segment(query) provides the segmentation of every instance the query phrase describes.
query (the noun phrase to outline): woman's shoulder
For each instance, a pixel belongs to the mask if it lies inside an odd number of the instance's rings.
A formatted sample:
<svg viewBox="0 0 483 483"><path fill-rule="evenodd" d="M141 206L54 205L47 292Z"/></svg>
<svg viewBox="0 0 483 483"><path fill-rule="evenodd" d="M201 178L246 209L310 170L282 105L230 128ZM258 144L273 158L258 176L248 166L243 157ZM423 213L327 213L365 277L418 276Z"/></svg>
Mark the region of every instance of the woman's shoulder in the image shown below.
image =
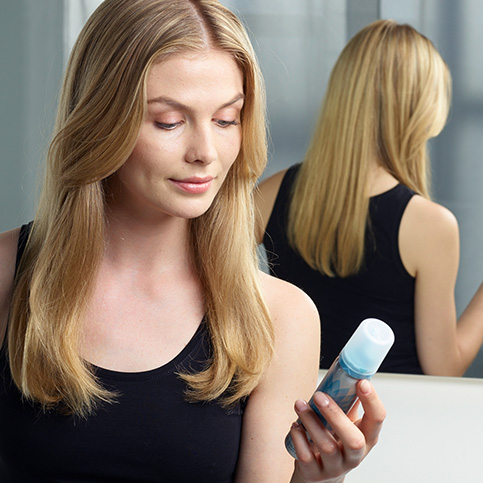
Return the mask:
<svg viewBox="0 0 483 483"><path fill-rule="evenodd" d="M301 337L305 339L315 338L319 345L320 335L320 321L318 311L312 299L302 290L289 282L277 278L262 272L261 272L261 282L264 298L275 326L275 330L291 337Z"/></svg>
<svg viewBox="0 0 483 483"><path fill-rule="evenodd" d="M15 265L19 233L20 229L16 228L0 234L0 346L6 326L15 273Z"/></svg>
<svg viewBox="0 0 483 483"><path fill-rule="evenodd" d="M255 230L257 243L262 243L265 230L271 215L279 189L287 170L282 170L272 175L260 183L255 190L254 195L256 210L256 225Z"/></svg>
<svg viewBox="0 0 483 483"><path fill-rule="evenodd" d="M399 242L401 257L409 273L414 276L422 266L428 265L431 261L458 257L459 249L459 231L457 219L449 209L435 202L421 196L416 195L411 198L403 215L401 222L399 234Z"/></svg>
<svg viewBox="0 0 483 483"><path fill-rule="evenodd" d="M456 217L449 209L442 205L419 195L415 195L411 199L408 204L404 214L405 221L411 229L418 228L426 232L442 235L446 234L450 235L458 230L458 223Z"/></svg>
<svg viewBox="0 0 483 483"><path fill-rule="evenodd" d="M262 193L275 191L275 195L278 190L283 179L288 169L283 169L273 174L259 183L258 188Z"/></svg>
<svg viewBox="0 0 483 483"><path fill-rule="evenodd" d="M273 205L273 203L279 191L283 181L287 176L287 180L291 185L294 179L300 168L301 164L300 163L291 166L291 167L281 170L273 174L260 182L257 188L256 192L258 196L262 196L264 202L271 201Z"/></svg>

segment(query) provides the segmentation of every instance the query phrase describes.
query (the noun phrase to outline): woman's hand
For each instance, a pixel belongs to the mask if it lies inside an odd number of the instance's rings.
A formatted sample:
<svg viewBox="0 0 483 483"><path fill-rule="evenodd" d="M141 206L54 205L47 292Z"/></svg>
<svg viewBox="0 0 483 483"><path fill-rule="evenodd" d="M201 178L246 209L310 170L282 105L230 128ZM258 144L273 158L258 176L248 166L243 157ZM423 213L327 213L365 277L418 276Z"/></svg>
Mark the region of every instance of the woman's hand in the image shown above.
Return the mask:
<svg viewBox="0 0 483 483"><path fill-rule="evenodd" d="M330 397L320 392L315 393L313 400L316 405L333 429L333 433L328 431L323 425L315 413L306 402L300 400L296 402L295 408L300 420L309 434L312 442L308 441L303 427L295 423L291 430L291 434L298 459L295 464L293 483L300 482L310 483L323 482L342 482L346 474L352 469L358 466L377 442L386 413L383 405L370 382L362 379L357 386L357 394L364 409L364 416L356 421L358 403L347 416Z"/></svg>

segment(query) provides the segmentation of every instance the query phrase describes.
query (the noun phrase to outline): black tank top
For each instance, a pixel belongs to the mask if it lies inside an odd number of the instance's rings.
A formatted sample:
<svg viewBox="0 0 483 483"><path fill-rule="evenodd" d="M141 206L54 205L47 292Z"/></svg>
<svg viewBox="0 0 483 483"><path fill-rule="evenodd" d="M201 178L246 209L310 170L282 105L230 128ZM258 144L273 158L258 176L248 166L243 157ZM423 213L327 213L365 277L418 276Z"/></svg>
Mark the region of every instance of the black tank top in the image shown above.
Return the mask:
<svg viewBox="0 0 483 483"><path fill-rule="evenodd" d="M175 374L180 371L200 371L211 355L211 346L206 325L203 321L186 347L171 362L154 370L132 373L119 372L96 368L95 372L104 386L119 393L115 403L102 405L96 413L85 420L51 411L45 414L36 406L23 401L19 392L12 381L5 350L0 353L0 482L162 482L171 483L216 482L225 483L233 481L238 455L244 406L240 404L229 412L216 403L189 403L184 399L185 383ZM24 229L20 241L25 240Z"/></svg>
<svg viewBox="0 0 483 483"><path fill-rule="evenodd" d="M369 213L371 222L371 230L366 232L366 248L363 268L355 275L343 278L326 276L308 266L298 253L289 246L286 233L287 215L292 189L299 166L295 165L288 170L281 184L267 227L263 242L266 250L271 274L297 285L311 297L318 308L321 319L321 368L328 368L362 320L368 317L376 317L388 323L395 333L395 343L379 370L386 372L422 374L416 350L414 319L414 293L415 279L408 274L401 260L398 245L398 237L400 222L406 207L414 192L400 184L388 191L370 199Z"/></svg>

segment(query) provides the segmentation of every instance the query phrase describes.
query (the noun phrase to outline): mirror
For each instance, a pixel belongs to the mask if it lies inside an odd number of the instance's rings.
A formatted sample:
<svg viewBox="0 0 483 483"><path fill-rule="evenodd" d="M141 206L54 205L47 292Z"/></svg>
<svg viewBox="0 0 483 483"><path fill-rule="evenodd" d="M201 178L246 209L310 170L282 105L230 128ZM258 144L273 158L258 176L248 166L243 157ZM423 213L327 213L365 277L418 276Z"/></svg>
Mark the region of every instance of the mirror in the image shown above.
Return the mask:
<svg viewBox="0 0 483 483"><path fill-rule="evenodd" d="M483 4L475 0L456 2L449 0L414 0L408 3L395 0L334 0L290 2L273 2L269 0L221 0L224 4L238 13L248 27L266 79L271 142L268 166L264 177L301 161L306 149L330 72L337 58L347 41L365 25L379 18L391 18L397 21L410 24L431 39L450 67L453 79L453 93L452 108L447 126L439 136L429 143L433 175L433 199L450 209L458 219L460 231L460 266L455 295L458 316L463 311L483 279L483 258L480 254L483 243L483 191L481 187L483 180L483 67L480 61L483 38L481 26L483 19ZM483 349L465 375L472 377L483 377Z"/></svg>

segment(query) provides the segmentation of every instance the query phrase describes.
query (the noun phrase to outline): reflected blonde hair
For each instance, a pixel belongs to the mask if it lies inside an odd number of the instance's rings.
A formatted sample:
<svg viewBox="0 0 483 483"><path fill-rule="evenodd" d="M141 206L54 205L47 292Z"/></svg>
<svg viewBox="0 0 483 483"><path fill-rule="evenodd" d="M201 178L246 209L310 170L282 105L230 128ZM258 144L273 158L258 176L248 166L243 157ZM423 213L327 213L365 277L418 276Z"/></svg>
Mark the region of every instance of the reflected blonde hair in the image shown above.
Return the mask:
<svg viewBox="0 0 483 483"><path fill-rule="evenodd" d="M38 402L45 408L62 407L66 412L84 416L92 412L99 401L111 401L113 396L100 385L91 368L80 356L79 344L83 318L105 245L105 180L119 169L133 150L146 108L146 78L151 66L169 56L211 48L222 49L234 57L244 76L245 103L242 113L242 144L240 152L210 210L197 219L190 220L192 257L205 292L207 320L213 347L213 356L205 370L199 373L181 375L188 383L188 396L193 400L221 400L223 405L231 405L249 394L256 387L273 351L273 327L260 292L254 228L252 190L266 163L265 100L263 81L255 55L245 30L235 15L215 0L105 0L87 21L73 49L67 68L61 95L54 137L48 154L45 181L38 210L17 276L8 329L8 351L13 378L25 397Z"/></svg>
<svg viewBox="0 0 483 483"><path fill-rule="evenodd" d="M379 20L365 27L349 41L334 66L312 139L294 185L289 211L288 232L290 243L310 266L327 275L344 277L358 272L363 264L365 233L369 225L367 188L369 167L375 160L402 184L429 199L429 162L427 152L427 141L438 134L444 127L450 106L451 84L449 69L429 39L408 25L402 25L390 20Z"/></svg>

